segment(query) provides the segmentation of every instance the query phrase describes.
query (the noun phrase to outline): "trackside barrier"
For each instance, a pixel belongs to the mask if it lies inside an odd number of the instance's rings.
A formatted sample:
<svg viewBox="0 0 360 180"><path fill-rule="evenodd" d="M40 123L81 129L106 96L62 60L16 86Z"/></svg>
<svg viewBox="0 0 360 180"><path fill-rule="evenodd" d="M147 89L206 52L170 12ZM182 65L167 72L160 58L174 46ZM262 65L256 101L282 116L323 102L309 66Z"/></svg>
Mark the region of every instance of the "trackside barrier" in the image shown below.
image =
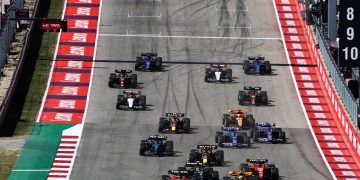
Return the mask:
<svg viewBox="0 0 360 180"><path fill-rule="evenodd" d="M15 18L15 13L17 9L21 9L23 8L24 0L13 0L15 1L11 1L11 3L5 15L5 19L4 24L2 24L1 34L0 39L0 69L3 69L5 64L6 64L7 56L9 52L9 47L11 42L13 42L14 37L16 30L16 21L8 20L11 18Z"/></svg>
<svg viewBox="0 0 360 180"><path fill-rule="evenodd" d="M12 101L22 70L25 59L29 46L30 40L32 35L34 23L30 21L29 29L25 35L24 46L23 46L18 65L15 70L11 83L8 90L2 103L0 107L0 128L3 123L5 116ZM0 40L0 70L4 67L7 56L9 46L13 39L7 36L11 35L12 38L15 33L15 26L16 21L12 21L6 20L4 27L5 28L1 35ZM15 7L22 9L24 1L22 0L17 1L11 1L14 3L10 6L9 10L15 12ZM32 15L32 18L36 16L38 11L39 1L36 1ZM9 14L6 18L10 18ZM11 21L13 24L10 25Z"/></svg>
<svg viewBox="0 0 360 180"><path fill-rule="evenodd" d="M358 105L355 99L349 89L348 89L344 79L341 75L341 73L329 51L329 47L325 44L325 40L321 31L319 27L315 26L314 25L316 41L319 45L319 49L322 56L323 62L325 63L327 70L334 85L342 102L346 108L350 116L356 127L359 127L358 120Z"/></svg>

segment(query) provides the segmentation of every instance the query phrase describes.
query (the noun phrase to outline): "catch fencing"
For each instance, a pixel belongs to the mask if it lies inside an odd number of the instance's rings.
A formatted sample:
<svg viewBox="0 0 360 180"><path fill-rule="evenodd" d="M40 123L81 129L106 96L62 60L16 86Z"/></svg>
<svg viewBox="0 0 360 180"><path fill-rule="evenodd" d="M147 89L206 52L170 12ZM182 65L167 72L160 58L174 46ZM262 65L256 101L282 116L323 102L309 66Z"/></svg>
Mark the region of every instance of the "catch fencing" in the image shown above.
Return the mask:
<svg viewBox="0 0 360 180"><path fill-rule="evenodd" d="M2 22L1 26L0 45L0 69L2 70L4 67L6 63L9 52L10 45L13 41L16 32L17 22L18 21L10 20L10 18L15 18L16 10L21 9L23 9L24 4L24 0L12 0L9 7L7 8L4 19Z"/></svg>
<svg viewBox="0 0 360 180"><path fill-rule="evenodd" d="M358 104L356 100L347 86L345 82L344 76L340 71L334 60L333 56L331 54L330 50L330 46L327 39L324 38L322 30L317 26L316 25L312 27L314 27L315 35L319 48L320 51L323 58L323 59L333 83L334 84L342 102L344 105L352 121L353 121L357 128L359 128L358 115Z"/></svg>

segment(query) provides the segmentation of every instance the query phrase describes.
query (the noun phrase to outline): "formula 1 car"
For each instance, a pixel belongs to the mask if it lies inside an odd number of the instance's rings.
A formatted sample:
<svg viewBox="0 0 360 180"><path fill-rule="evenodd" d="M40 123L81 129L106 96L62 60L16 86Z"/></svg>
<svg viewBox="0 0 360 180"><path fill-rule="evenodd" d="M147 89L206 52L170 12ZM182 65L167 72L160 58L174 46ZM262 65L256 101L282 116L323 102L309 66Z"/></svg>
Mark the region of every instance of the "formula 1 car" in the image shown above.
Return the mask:
<svg viewBox="0 0 360 180"><path fill-rule="evenodd" d="M215 165L222 166L224 162L224 153L222 150L218 150L215 152L213 152L214 149L218 149L216 145L197 145L197 149L196 150L192 149L189 154L189 158L188 161L191 162L195 162L199 161L206 165Z"/></svg>
<svg viewBox="0 0 360 180"><path fill-rule="evenodd" d="M169 170L168 173L170 175L164 175L162 176L162 180L219 180L219 175L218 171L214 171L213 168L209 167L204 167L206 166L202 163L196 162L195 163L187 162L184 167L179 167L178 170ZM189 167L191 168L186 168Z"/></svg>
<svg viewBox="0 0 360 180"><path fill-rule="evenodd" d="M162 57L158 57L158 54L156 53L141 53L141 57L136 57L135 68L135 70L142 70L153 71L157 71L155 70L161 71L162 67Z"/></svg>
<svg viewBox="0 0 360 180"><path fill-rule="evenodd" d="M245 92L240 90L238 93L238 97L239 105L257 105L255 106L263 105L267 105L268 103L268 99L267 92L265 91L261 91L261 87L244 87Z"/></svg>
<svg viewBox="0 0 360 180"><path fill-rule="evenodd" d="M130 73L132 73L132 71L130 70L117 69L116 68L115 73L110 73L109 82L108 80L108 85L109 87L113 87L114 84L119 84L119 87L122 88L135 88L137 83L137 76L136 74L132 74L128 75Z"/></svg>
<svg viewBox="0 0 360 180"><path fill-rule="evenodd" d="M222 122L224 127L241 127L241 129L249 129L255 126L255 119L254 119L252 114L247 114L247 110L243 109L238 109L240 110L228 110L228 114L223 114L223 117Z"/></svg>
<svg viewBox="0 0 360 180"><path fill-rule="evenodd" d="M259 176L257 172L258 171L250 171L250 170L247 166L247 171L241 170L236 170L228 171L228 175L224 176L223 179L224 180L259 180Z"/></svg>
<svg viewBox="0 0 360 180"><path fill-rule="evenodd" d="M286 143L286 136L285 132L283 132L281 128L276 128L274 123L256 123L256 127L254 127L251 134L253 135L253 142L262 142L281 143Z"/></svg>
<svg viewBox="0 0 360 180"><path fill-rule="evenodd" d="M205 82L222 82L226 81L231 82L232 80L232 69L229 68L228 69L226 64L210 64L211 68L206 68L205 73Z"/></svg>
<svg viewBox="0 0 360 180"><path fill-rule="evenodd" d="M254 73L258 75L272 74L271 73L272 71L270 62L269 61L265 61L265 57L248 57L248 60L244 60L243 65L243 69L245 74L249 74Z"/></svg>
<svg viewBox="0 0 360 180"><path fill-rule="evenodd" d="M139 91L134 91L124 90L122 95L118 95L117 101L116 108L120 110L125 109L131 109L136 110L140 109L144 110L146 107L146 96L142 95L139 95L142 93Z"/></svg>
<svg viewBox="0 0 360 180"><path fill-rule="evenodd" d="M158 131L161 132L172 132L176 133L183 132L188 133L190 130L190 119L188 118L182 118L180 117L184 117L184 113L165 113L165 117L160 117L159 122Z"/></svg>
<svg viewBox="0 0 360 180"><path fill-rule="evenodd" d="M240 170L254 171L258 173L259 179L278 179L279 177L279 172L278 168L275 167L275 164L268 164L268 160L266 159L246 159L247 163L241 163L240 166ZM251 165L247 164L250 163L251 163Z"/></svg>
<svg viewBox="0 0 360 180"><path fill-rule="evenodd" d="M153 155L157 155L162 156L160 155L172 156L173 154L173 141L163 141L168 139L167 138L166 136L153 135L155 136L149 136L147 140L141 140L139 154L143 156Z"/></svg>
<svg viewBox="0 0 360 180"><path fill-rule="evenodd" d="M238 127L222 127L222 130L226 131L225 133L223 132L216 132L215 141L218 145L220 147L250 147L250 138L247 134L246 132L238 132L236 131L242 130Z"/></svg>

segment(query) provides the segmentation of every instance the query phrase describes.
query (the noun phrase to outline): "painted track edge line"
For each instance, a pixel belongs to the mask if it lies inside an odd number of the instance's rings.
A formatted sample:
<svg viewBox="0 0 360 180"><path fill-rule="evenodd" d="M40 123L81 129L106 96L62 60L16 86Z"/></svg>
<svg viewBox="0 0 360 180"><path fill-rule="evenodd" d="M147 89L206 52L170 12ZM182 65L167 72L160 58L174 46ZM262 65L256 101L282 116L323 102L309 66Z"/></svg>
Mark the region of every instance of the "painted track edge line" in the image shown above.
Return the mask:
<svg viewBox="0 0 360 180"><path fill-rule="evenodd" d="M318 142L315 134L312 128L312 126L311 124L301 97L298 87L293 70L291 66L289 66L290 70L294 85L295 85L295 89L297 93L299 101L301 106L306 120L309 128L319 152L332 177L333 179L337 179L325 156ZM278 24L279 29L282 37L283 45L288 62L290 65L290 57L288 52L287 49L283 33L281 25L279 18L279 15L276 7L276 3L275 0L272 0Z"/></svg>

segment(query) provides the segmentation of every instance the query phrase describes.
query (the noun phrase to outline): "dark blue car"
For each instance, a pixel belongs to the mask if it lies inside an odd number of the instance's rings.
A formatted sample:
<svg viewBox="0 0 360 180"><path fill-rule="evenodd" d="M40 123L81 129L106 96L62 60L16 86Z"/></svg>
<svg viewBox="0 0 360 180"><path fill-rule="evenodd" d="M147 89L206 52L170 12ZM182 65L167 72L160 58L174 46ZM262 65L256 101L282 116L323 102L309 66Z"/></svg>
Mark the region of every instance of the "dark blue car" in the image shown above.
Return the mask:
<svg viewBox="0 0 360 180"><path fill-rule="evenodd" d="M135 68L135 70L155 71L160 71L162 68L162 57L158 57L157 54L158 53L141 53L141 57L136 57Z"/></svg>
<svg viewBox="0 0 360 180"><path fill-rule="evenodd" d="M242 130L238 127L222 127L222 130L226 131L224 132L216 132L215 141L218 145L220 147L250 147L250 138L247 134L246 132L239 132L239 130Z"/></svg>
<svg viewBox="0 0 360 180"><path fill-rule="evenodd" d="M160 136L157 135L153 136L149 136L147 140L141 140L140 149L140 155L144 156L151 155L163 155L172 156L173 154L173 141L164 141L168 138L165 136Z"/></svg>
<svg viewBox="0 0 360 180"><path fill-rule="evenodd" d="M265 61L265 57L248 57L248 60L244 60L243 65L243 69L245 74L255 74L260 75L271 74L272 71L270 62L269 61Z"/></svg>
<svg viewBox="0 0 360 180"><path fill-rule="evenodd" d="M286 135L284 131L283 132L281 128L276 128L274 123L256 123L256 126L251 134L253 135L253 141L256 142L262 142L281 143L285 143L286 141Z"/></svg>

